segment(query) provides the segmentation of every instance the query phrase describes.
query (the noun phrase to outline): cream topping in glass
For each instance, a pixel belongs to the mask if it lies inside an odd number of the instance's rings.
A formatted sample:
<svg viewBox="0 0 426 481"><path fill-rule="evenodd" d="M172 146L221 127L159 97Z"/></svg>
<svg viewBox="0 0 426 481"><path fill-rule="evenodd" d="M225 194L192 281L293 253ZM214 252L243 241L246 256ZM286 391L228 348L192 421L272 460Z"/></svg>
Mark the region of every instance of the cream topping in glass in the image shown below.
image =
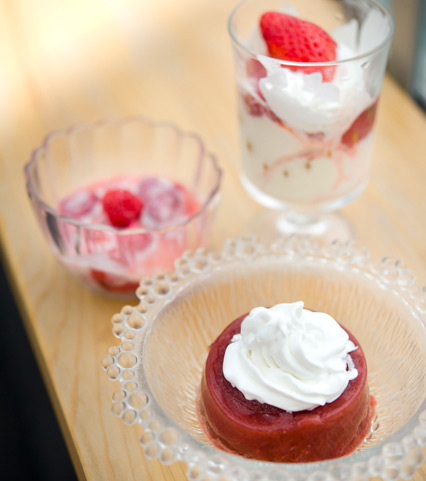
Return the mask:
<svg viewBox="0 0 426 481"><path fill-rule="evenodd" d="M258 60L264 65L268 75L260 80L259 85L261 92L272 111L276 115L292 128L313 134L321 132L325 134L325 139L331 135L341 135L349 128L354 119L366 108L371 104L372 100L365 87L364 71L360 63L354 62L340 65L335 74L332 82L324 81L320 72L305 74L301 71L293 71L287 68L282 68L276 59L271 59L262 55L258 55ZM343 45L337 45L337 60L351 57L355 53Z"/></svg>

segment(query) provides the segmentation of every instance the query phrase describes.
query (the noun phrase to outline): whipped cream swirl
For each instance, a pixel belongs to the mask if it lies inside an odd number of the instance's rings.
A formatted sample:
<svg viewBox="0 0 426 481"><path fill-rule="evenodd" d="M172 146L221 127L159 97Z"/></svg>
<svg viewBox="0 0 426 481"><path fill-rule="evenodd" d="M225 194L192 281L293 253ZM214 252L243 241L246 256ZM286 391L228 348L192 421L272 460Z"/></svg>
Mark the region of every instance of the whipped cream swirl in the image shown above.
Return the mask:
<svg viewBox="0 0 426 481"><path fill-rule="evenodd" d="M282 68L276 59L271 59L262 55L258 55L258 59L267 70L267 76L261 79L259 83L261 92L273 113L294 129L311 134L323 132L326 136L343 134L350 126L354 119L371 104L372 100L365 85L365 72L361 65L361 61L348 62L338 66L332 82L323 81L321 73L317 72L308 74L298 71L293 71L287 68ZM343 45L338 45L337 52L337 61L356 55L351 50Z"/></svg>
<svg viewBox="0 0 426 481"><path fill-rule="evenodd" d="M272 112L292 128L302 133L313 134L323 133L326 139L343 134L351 125L354 119L372 103L375 97L368 93L380 90L379 86L373 87L364 66L368 63L368 57L355 60L357 56L364 54L378 45L378 41L388 35L389 26L381 14L374 10L369 12L360 26L355 19L334 29L330 34L337 44L336 61L353 60L336 65L332 82L323 81L322 75L318 72L306 74L302 71L293 71L287 68L283 68L277 59L269 57L267 46L258 27L247 45L254 52L258 52L257 59L265 68L268 74L258 82L261 93ZM297 10L287 6L280 11L299 18Z"/></svg>
<svg viewBox="0 0 426 481"><path fill-rule="evenodd" d="M231 384L242 392L247 399L269 404L291 412L309 410L334 401L344 392L350 380L356 378L358 373L349 354L357 348L347 334L333 318L327 314L304 309L304 302L278 304L270 308L259 307L253 308L241 324L241 333L234 336L225 353L223 365L223 374Z"/></svg>

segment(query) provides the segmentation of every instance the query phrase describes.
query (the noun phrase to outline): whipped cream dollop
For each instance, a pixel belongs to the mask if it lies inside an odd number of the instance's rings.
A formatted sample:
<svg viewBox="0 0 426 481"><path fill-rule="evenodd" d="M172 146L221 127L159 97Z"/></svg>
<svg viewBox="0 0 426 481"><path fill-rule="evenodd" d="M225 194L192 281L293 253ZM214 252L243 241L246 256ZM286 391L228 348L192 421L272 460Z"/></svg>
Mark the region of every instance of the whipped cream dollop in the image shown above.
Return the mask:
<svg viewBox="0 0 426 481"><path fill-rule="evenodd" d="M332 82L324 81L320 72L306 74L301 71L294 71L283 67L276 60L259 54L257 57L267 71L267 76L260 80L259 87L267 103L272 111L288 125L295 129L311 134L321 132L325 133L325 138L342 134L349 128L354 119L371 104L372 100L365 86L365 73L361 62L350 62L339 65L336 69ZM355 55L348 47L340 44L337 48L337 60L347 59Z"/></svg>
<svg viewBox="0 0 426 481"><path fill-rule="evenodd" d="M344 391L350 381L357 377L358 373L349 354L357 348L342 327L328 314L304 309L304 302L278 304L270 308L258 307L251 310L242 323L240 334L234 335L226 350L223 365L223 375L231 384L242 392L246 399L266 403L291 412L313 409L336 400Z"/></svg>
<svg viewBox="0 0 426 481"><path fill-rule="evenodd" d="M268 56L266 44L258 27L249 41L248 48L255 52L259 52L257 59L266 69L267 75L259 81L259 87L263 97L272 112L292 128L302 133L311 134L323 133L325 139L341 135L350 127L354 119L375 101L368 91L365 66L369 62L364 58L338 64L331 82L323 81L322 75L318 72L308 74L282 67L280 62ZM372 9L367 15L361 25L354 19L336 28L330 34L337 44L336 53L336 61L352 59L377 46L379 41L386 36L389 27L383 16ZM298 17L297 9L286 3L280 11Z"/></svg>

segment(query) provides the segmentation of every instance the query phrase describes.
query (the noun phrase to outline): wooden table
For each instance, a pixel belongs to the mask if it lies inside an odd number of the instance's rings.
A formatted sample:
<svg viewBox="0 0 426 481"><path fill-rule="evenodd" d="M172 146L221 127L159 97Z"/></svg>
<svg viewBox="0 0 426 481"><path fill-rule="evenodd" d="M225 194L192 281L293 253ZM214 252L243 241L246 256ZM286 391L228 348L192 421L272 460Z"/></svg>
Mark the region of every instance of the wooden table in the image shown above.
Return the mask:
<svg viewBox="0 0 426 481"><path fill-rule="evenodd" d="M110 317L122 307L122 301L112 300L85 290L54 259L37 224L25 191L23 165L48 131L80 121L91 121L101 117L140 114L173 121L186 130L195 130L202 135L211 151L215 152L225 172L222 195L212 247L220 247L224 238L243 232L260 209L247 197L238 180L238 137L232 57L226 26L227 17L235 0L200 1L196 0L60 0L2 0L0 4L0 185L0 235L2 256L29 336L78 475L81 480L185 480L185 466L178 464L164 468L159 462L146 460L139 445L136 429L127 427L111 414L111 395L118 386L109 381L100 366L100 361L115 340L111 333ZM385 255L404 259L416 272L421 284L426 284L426 117L391 79L386 78L379 113L371 181L363 196L343 211L356 230L359 242L367 247L377 259Z"/></svg>

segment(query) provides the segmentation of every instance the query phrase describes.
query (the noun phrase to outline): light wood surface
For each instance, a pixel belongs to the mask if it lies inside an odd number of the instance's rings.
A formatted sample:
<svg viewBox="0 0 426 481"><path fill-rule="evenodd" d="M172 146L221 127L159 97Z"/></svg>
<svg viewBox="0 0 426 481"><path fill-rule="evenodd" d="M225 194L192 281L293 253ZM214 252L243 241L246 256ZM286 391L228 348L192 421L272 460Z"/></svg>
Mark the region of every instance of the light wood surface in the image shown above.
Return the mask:
<svg viewBox="0 0 426 481"><path fill-rule="evenodd" d="M261 209L247 197L238 180L238 136L232 59L226 21L235 0L155 0L0 0L0 223L1 253L26 327L79 478L90 480L185 480L185 467L179 463L165 468L157 461L147 461L138 442L138 429L127 427L111 414L111 395L119 387L109 381L99 365L108 347L116 343L111 332L110 317L122 307L122 301L108 299L85 290L54 259L37 224L25 191L23 165L48 131L78 122L95 120L101 117L139 114L175 122L184 129L199 132L219 160L225 174L212 247L220 247L224 238L244 232ZM352 223L359 241L378 259L385 255L403 259L416 272L421 284L426 284L426 117L391 79L386 78L379 113L371 181L364 194L343 212Z"/></svg>

